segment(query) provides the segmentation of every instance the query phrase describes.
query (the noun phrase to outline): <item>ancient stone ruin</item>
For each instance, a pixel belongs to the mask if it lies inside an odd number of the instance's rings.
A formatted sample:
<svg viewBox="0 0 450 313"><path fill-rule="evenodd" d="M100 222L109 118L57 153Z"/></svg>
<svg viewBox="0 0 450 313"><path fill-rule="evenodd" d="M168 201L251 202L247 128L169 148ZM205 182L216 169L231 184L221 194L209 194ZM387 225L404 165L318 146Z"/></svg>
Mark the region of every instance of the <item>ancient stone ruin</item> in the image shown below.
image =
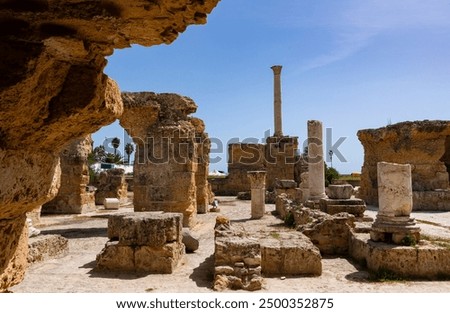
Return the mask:
<svg viewBox="0 0 450 313"><path fill-rule="evenodd" d="M377 241L392 242L396 244L401 244L406 240L417 242L420 240L420 228L416 226L415 220L410 216L412 209L412 197L411 166L408 164L399 164L383 162L378 162L378 185L379 207L376 220L372 225L370 236L373 241Z"/></svg>
<svg viewBox="0 0 450 313"><path fill-rule="evenodd" d="M262 171L248 171L248 177L251 182L251 218L261 218L265 213L265 195L266 191L265 186L266 176L266 172Z"/></svg>
<svg viewBox="0 0 450 313"><path fill-rule="evenodd" d="M309 195L308 200L317 204L320 199L326 198L325 189L324 163L323 140L323 131L322 122L314 120L310 120L307 124L308 134L308 181Z"/></svg>
<svg viewBox="0 0 450 313"><path fill-rule="evenodd" d="M200 210L204 212L209 201L209 190L207 178L210 144L202 121L189 115L196 111L197 107L192 99L175 94L157 94L149 92L140 93L123 93L124 109L120 122L132 137L137 146L134 167L134 211L159 211L184 213L183 226L191 227L196 224L197 204L200 203Z"/></svg>
<svg viewBox="0 0 450 313"><path fill-rule="evenodd" d="M124 203L127 199L127 183L125 177L124 170L119 168L111 169L97 173L93 182L92 182L96 189L95 194L95 203L98 205L104 205L107 198L112 198L117 199L119 203Z"/></svg>
<svg viewBox="0 0 450 313"><path fill-rule="evenodd" d="M0 291L21 281L25 272L27 249L27 230L25 225L26 213L56 197L60 183L59 153L70 140L93 133L103 126L111 123L122 114L122 102L119 89L103 72L106 62L106 56L112 55L114 48L125 48L135 44L149 46L171 42L191 24L205 24L207 15L216 5L218 0L193 1L189 0L173 1L162 0L145 3L139 0L121 1L78 1L69 3L58 1L4 1L0 2L1 42L0 55L1 59L0 98L0 131L2 139L0 143L0 180L2 184L0 191Z"/></svg>
<svg viewBox="0 0 450 313"><path fill-rule="evenodd" d="M261 290L264 285L264 277L279 275L297 275L320 276L322 271L321 255L318 248L314 246L308 237L298 232L282 232L274 234L263 230L259 232L249 232L244 229L233 226L227 218L220 216L216 218L215 235L215 269L213 289L220 291L226 289L241 289L250 291Z"/></svg>
<svg viewBox="0 0 450 313"><path fill-rule="evenodd" d="M89 135L81 139L76 139L69 144L60 154L61 177L61 185L55 198L42 206L42 213L51 214L75 214L84 213L95 210L95 199L94 190L88 187L90 182L88 160L88 156L92 149L92 139Z"/></svg>
<svg viewBox="0 0 450 313"><path fill-rule="evenodd" d="M364 164L362 168L361 180L360 197L369 204L378 205L378 195L377 166L378 162L388 162L411 165L413 200L413 210L450 210L450 188L449 182L450 160L450 121L430 121L403 122L377 129L358 130L358 137L364 147Z"/></svg>
<svg viewBox="0 0 450 313"><path fill-rule="evenodd" d="M240 192L245 191L250 191L251 187L247 176L247 172L252 171L265 171L267 176L266 179L266 188L271 191L275 189L276 180L295 180L296 165L299 159L297 154L298 142L298 137L283 136L282 127L281 102L281 78L280 78L282 66L277 65L272 67L274 75L274 135L267 137L265 144L253 143L233 143L228 145L228 176L224 178L210 180L213 192L217 195L236 195Z"/></svg>
<svg viewBox="0 0 450 313"><path fill-rule="evenodd" d="M182 214L176 213L136 212L134 213L112 215L108 221L108 237L110 240L106 244L104 249L98 254L96 262L96 269L103 271L135 272L150 273L163 273L168 274L172 273L185 253L185 247L182 241Z"/></svg>
<svg viewBox="0 0 450 313"><path fill-rule="evenodd" d="M208 15L219 0L87 1L6 0L0 3L1 38L0 119L0 292L22 282L28 264L67 253L68 239L58 236L45 235L38 241L29 238L30 216L37 222L40 211L55 213L83 213L92 209L92 195L88 189L86 158L91 145L87 135L118 119L131 135L138 148L134 168L134 213L112 214L108 220L108 241L96 260L96 270L141 273L172 273L180 264L186 251L195 252L199 246L193 237L188 249L183 242L189 234L183 227L194 227L198 213L206 213L212 196L207 179L210 143L202 120L190 116L198 108L192 99L175 94L121 93L116 83L103 74L106 58L116 49L138 44L149 46L173 41L188 25L205 23ZM349 255L373 271L388 269L400 274L422 278L437 278L450 275L450 250L419 238L419 229L410 215L412 208L449 210L450 127L447 121L428 121L397 124L382 129L360 131L358 135L366 151L361 194L364 200L381 205L376 220L369 228L357 227L355 217L363 215L363 202L351 198L349 186L329 186L327 199L325 189L321 121L308 121L308 174L304 171L305 163L297 154L298 138L283 135L281 113L281 66L272 66L274 77L274 134L263 144L230 144L229 176L215 185L219 192L234 194L239 191L252 189L252 209L250 222L262 222L265 217L265 188L277 191L276 211L288 227L278 227L279 232L269 232L263 227L251 232L230 223L226 218L219 217L215 228L214 289L258 290L264 286L264 277L287 275L322 275L322 255ZM98 178L96 203L105 205L109 199L123 200L128 193L122 170L110 170ZM310 208L301 203L310 201Z"/></svg>
<svg viewBox="0 0 450 313"><path fill-rule="evenodd" d="M348 184L342 184L340 185L330 185L326 188L327 198L320 199L319 204L320 210L329 214L335 214L345 212L349 213L357 217L363 217L366 209L366 205L364 201L360 199L353 197L354 189L352 185Z"/></svg>

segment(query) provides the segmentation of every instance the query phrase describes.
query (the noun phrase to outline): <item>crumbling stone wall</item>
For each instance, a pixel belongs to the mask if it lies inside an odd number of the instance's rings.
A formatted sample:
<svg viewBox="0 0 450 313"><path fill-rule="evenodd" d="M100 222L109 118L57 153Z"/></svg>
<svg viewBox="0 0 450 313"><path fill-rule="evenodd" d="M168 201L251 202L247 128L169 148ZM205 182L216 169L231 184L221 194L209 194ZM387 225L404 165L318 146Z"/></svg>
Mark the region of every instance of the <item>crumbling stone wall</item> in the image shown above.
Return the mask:
<svg viewBox="0 0 450 313"><path fill-rule="evenodd" d="M61 177L61 185L55 198L42 206L42 213L59 214L77 214L95 210L95 204L94 193L87 189L89 182L89 167L87 159L89 154L92 150L92 140L90 135L80 139L76 139L70 142L63 150L60 155Z"/></svg>
<svg viewBox="0 0 450 313"><path fill-rule="evenodd" d="M216 5L218 0L193 1L189 0L171 1L167 0L149 1L133 0L87 1L8 0L0 2L0 73L0 162L0 222L3 226L0 230L0 291L20 281L25 269L16 265L13 276L9 274L15 260L26 258L26 252L18 248L23 245L18 239L25 229L25 213L55 198L59 185L59 152L68 141L96 131L102 126L111 123L122 114L122 103L117 86L103 74L107 56L112 54L114 48L124 48L136 44L148 46L172 42L189 24L205 24L207 15Z"/></svg>
<svg viewBox="0 0 450 313"><path fill-rule="evenodd" d="M246 143L236 143L228 145L228 176L225 178L210 179L214 193L218 195L228 196L229 195L236 195L240 192L250 190L250 182L247 176L247 171L267 171L266 185L268 190L274 190L277 180L294 180L296 171L295 168L297 159L296 152L298 145L298 137L292 137L284 136L282 137L267 137L266 144Z"/></svg>
<svg viewBox="0 0 450 313"><path fill-rule="evenodd" d="M362 169L361 180L360 197L369 204L378 205L377 163L382 161L403 164L411 164L412 168L413 202L413 209L432 210L450 210L449 172L448 174L450 149L449 139L450 133L450 121L426 121L404 122L377 129L358 130L358 137L364 147L364 163Z"/></svg>

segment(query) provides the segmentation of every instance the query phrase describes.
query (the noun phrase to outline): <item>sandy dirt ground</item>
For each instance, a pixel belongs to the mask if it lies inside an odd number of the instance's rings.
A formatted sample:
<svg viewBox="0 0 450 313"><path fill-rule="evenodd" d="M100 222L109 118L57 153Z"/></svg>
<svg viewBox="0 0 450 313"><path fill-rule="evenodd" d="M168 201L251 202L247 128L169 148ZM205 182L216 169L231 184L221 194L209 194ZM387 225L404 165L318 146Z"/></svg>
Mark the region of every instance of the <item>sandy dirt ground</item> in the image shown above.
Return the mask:
<svg viewBox="0 0 450 313"><path fill-rule="evenodd" d="M198 215L198 223L190 232L200 240L200 249L193 253L186 254L182 262L172 275L163 274L141 275L98 272L94 270L96 256L102 249L107 241L107 219L109 215L132 211L131 201L118 211L107 211L99 207L96 212L75 216L63 215L42 217L42 223L38 227L43 234L59 234L69 239L69 254L62 258L49 260L34 264L29 269L23 282L9 290L15 293L139 293L151 292L164 293L184 292L207 293L214 292L211 288L213 279L214 263L214 227L216 216L221 215L227 216L234 225L250 231L266 230L272 228L278 231L292 231L284 227L281 221L271 214L275 205L266 205L266 215L260 220L250 220L250 201L241 201L231 197L219 197L221 212ZM298 292L329 293L394 292L399 293L432 292L437 293L450 292L450 281L411 281L375 282L369 279L369 273L349 259L341 257L323 258L323 274L319 277L281 277L265 278L265 288L257 292L265 293ZM414 212L413 216L419 221L424 233L430 236L450 238L450 212ZM377 209L369 206L365 214L375 217Z"/></svg>

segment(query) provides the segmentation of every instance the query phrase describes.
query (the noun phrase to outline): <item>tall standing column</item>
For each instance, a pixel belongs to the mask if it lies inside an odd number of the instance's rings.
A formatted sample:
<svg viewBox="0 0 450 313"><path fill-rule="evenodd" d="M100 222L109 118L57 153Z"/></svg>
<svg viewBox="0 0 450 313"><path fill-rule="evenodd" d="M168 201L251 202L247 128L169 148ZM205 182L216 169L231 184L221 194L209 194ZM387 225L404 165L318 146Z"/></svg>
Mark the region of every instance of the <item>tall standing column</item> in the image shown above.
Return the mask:
<svg viewBox="0 0 450 313"><path fill-rule="evenodd" d="M266 171L249 171L247 173L251 183L251 218L254 219L262 218L265 213L265 187Z"/></svg>
<svg viewBox="0 0 450 313"><path fill-rule="evenodd" d="M315 120L309 120L307 128L308 128L308 159L309 181L309 200L315 201L326 197L325 190L325 177L323 151L323 145L322 122Z"/></svg>
<svg viewBox="0 0 450 313"><path fill-rule="evenodd" d="M274 135L276 137L281 137L283 136L282 131L282 122L281 99L281 74L282 66L278 65L276 65L271 67L274 73L274 128L275 126Z"/></svg>

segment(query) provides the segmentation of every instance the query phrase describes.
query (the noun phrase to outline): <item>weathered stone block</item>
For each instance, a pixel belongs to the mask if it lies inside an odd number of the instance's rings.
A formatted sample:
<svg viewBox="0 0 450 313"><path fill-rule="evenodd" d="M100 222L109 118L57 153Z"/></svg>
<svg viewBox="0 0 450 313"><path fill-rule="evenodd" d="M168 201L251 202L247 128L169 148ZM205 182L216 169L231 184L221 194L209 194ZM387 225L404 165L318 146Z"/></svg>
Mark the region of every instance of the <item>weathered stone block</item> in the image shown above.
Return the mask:
<svg viewBox="0 0 450 313"><path fill-rule="evenodd" d="M358 217L362 217L366 209L366 206L364 201L360 199L352 198L354 199L320 199L319 204L320 210L327 213L331 215L344 212L354 215Z"/></svg>
<svg viewBox="0 0 450 313"><path fill-rule="evenodd" d="M162 246L167 243L174 242L181 242L182 238L182 214L178 213L141 212L135 212L131 213L114 215L109 218L108 223L108 238L118 240L120 245L138 245L156 247Z"/></svg>
<svg viewBox="0 0 450 313"><path fill-rule="evenodd" d="M103 204L105 209L115 209L113 210L119 209L120 203L119 199L115 198L105 198Z"/></svg>
<svg viewBox="0 0 450 313"><path fill-rule="evenodd" d="M309 238L299 232L295 234L281 234L280 238L269 238L261 240L261 265L262 273L266 275L312 275L316 276L321 275L322 271L321 257L319 249L313 245Z"/></svg>
<svg viewBox="0 0 450 313"><path fill-rule="evenodd" d="M371 240L368 234L357 233L352 235L350 247L350 255L356 260L366 264L368 269L375 273L379 271L387 271L406 278L433 279L440 279L450 277L450 249L438 246L431 243L423 241L419 244L415 246L397 246L381 242L375 242Z"/></svg>
<svg viewBox="0 0 450 313"><path fill-rule="evenodd" d="M177 266L179 262L184 254L185 248L183 244L176 242L168 243L161 247L157 247L141 246L135 248L135 270L138 272L155 273L164 274L168 274L172 273Z"/></svg>
<svg viewBox="0 0 450 313"><path fill-rule="evenodd" d="M354 225L354 217L346 213L340 213L335 215L325 215L316 219L312 217L313 221L299 228L304 234L310 238L313 244L317 246L322 254L331 255L339 254L340 255L348 254L350 230Z"/></svg>
<svg viewBox="0 0 450 313"><path fill-rule="evenodd" d="M333 199L350 199L353 193L353 186L349 184L344 184L340 185L329 185L327 188L327 194L328 198Z"/></svg>
<svg viewBox="0 0 450 313"><path fill-rule="evenodd" d="M215 245L215 266L224 266L232 264L234 265L237 262L244 262L244 259L254 259L260 257L260 247L259 243L257 239L252 239L235 236L230 236L226 237L220 237L216 238Z"/></svg>
<svg viewBox="0 0 450 313"><path fill-rule="evenodd" d="M120 271L129 272L135 270L135 264L134 249L132 246L128 246L120 245L116 242L108 242L105 246L103 250L97 255L96 262L96 269L99 270Z"/></svg>
<svg viewBox="0 0 450 313"><path fill-rule="evenodd" d="M278 189L293 189L297 188L297 183L293 180L285 180L281 179L283 180L277 180L275 184L275 188Z"/></svg>
<svg viewBox="0 0 450 313"><path fill-rule="evenodd" d="M29 239L29 250L27 260L29 264L42 261L49 259L65 257L69 251L68 240L62 236L58 235L41 235Z"/></svg>
<svg viewBox="0 0 450 313"><path fill-rule="evenodd" d="M192 235L188 228L183 228L182 233L182 243L185 245L187 253L188 252L193 252L199 249L199 240Z"/></svg>

